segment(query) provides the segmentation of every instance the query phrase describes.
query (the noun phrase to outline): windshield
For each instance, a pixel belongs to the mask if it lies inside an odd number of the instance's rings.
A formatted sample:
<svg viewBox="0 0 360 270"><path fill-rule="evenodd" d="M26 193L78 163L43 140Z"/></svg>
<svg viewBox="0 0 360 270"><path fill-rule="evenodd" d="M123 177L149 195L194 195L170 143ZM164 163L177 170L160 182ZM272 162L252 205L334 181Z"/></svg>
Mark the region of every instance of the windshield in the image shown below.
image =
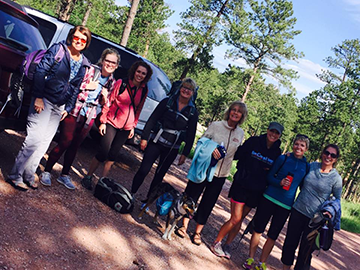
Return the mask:
<svg viewBox="0 0 360 270"><path fill-rule="evenodd" d="M46 47L40 33L37 28L27 23L0 10L0 42L4 43L9 46L12 46L25 52L29 52L41 49L45 49Z"/></svg>
<svg viewBox="0 0 360 270"><path fill-rule="evenodd" d="M148 64L150 64L153 71L153 72L152 76L147 84L149 90L148 97L155 100L160 101L166 97L169 92L171 87L171 83L168 77L157 67L148 62Z"/></svg>

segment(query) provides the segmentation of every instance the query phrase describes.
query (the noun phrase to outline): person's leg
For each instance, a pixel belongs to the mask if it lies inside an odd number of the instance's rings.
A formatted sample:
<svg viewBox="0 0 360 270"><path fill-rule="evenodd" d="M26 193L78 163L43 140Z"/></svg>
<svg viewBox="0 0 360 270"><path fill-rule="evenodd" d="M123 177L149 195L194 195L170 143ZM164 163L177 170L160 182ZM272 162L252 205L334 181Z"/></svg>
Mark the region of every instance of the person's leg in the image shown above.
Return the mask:
<svg viewBox="0 0 360 270"><path fill-rule="evenodd" d="M307 239L307 236L311 231L312 230L308 225L311 219L307 218L307 222L305 227L304 225L303 233L301 239L300 245L296 262L294 269L295 270L306 270L310 269L310 267L312 256L312 252L314 251L313 246L313 242L309 242Z"/></svg>
<svg viewBox="0 0 360 270"><path fill-rule="evenodd" d="M306 221L306 217L296 210L292 208L291 212L287 230L284 244L282 250L282 255L281 260L283 264L283 269L289 269L293 263L296 249L298 245L305 226L307 226Z"/></svg>
<svg viewBox="0 0 360 270"><path fill-rule="evenodd" d="M264 245L260 258L260 262L261 262L265 263L272 250L276 240L278 237L291 211L273 203L270 203L274 205L273 211L274 209L273 215L268 233L267 234L268 237Z"/></svg>
<svg viewBox="0 0 360 270"><path fill-rule="evenodd" d="M91 177L96 170L100 164L106 160L111 147L111 146L116 134L116 129L108 123L106 126L106 131L105 135L101 138L99 151L98 152L92 160L91 163L89 170L87 174L88 177Z"/></svg>
<svg viewBox="0 0 360 270"><path fill-rule="evenodd" d="M224 183L226 178L224 177L220 178L216 177L213 177L212 182L207 182L206 180L204 181L206 184L204 192L195 216L194 215L194 220L198 223L196 233L200 233L204 225L206 224L207 220L213 209L221 192Z"/></svg>
<svg viewBox="0 0 360 270"><path fill-rule="evenodd" d="M215 240L215 242L221 242L224 237L235 227L237 223L239 223L242 217L242 215L244 207L244 203L240 203L233 201L231 203L231 216L229 220L222 226Z"/></svg>
<svg viewBox="0 0 360 270"><path fill-rule="evenodd" d="M242 223L244 219L249 213L252 209L253 208L246 205L244 205L242 217L240 221L232 228L228 234L225 245L230 245L235 238L239 232L241 228Z"/></svg>
<svg viewBox="0 0 360 270"><path fill-rule="evenodd" d="M149 189L147 196L148 197L152 190L163 181L165 175L175 159L176 159L178 153L178 149L172 149L169 153L169 148L164 147L160 154L160 156L159 163Z"/></svg>
<svg viewBox="0 0 360 270"><path fill-rule="evenodd" d="M261 235L265 230L266 226L268 223L271 217L275 212L276 205L264 197L262 197L257 208L253 221L254 230L250 241L249 256L250 258L254 258L260 239Z"/></svg>
<svg viewBox="0 0 360 270"><path fill-rule="evenodd" d="M59 160L61 156L64 152L70 145L73 139L75 134L76 125L76 118L73 116L69 115L64 119L60 125L60 137L59 142L52 150L49 155L49 157L45 167L45 171L50 173L55 163Z"/></svg>
<svg viewBox="0 0 360 270"><path fill-rule="evenodd" d="M90 122L88 126L83 125L85 124L86 118L82 116L81 115L79 123L77 121L74 137L70 145L67 149L64 156L64 162L62 172L63 175L68 175L72 164L74 160L79 147L86 137L90 130L93 124L94 120L93 118Z"/></svg>
<svg viewBox="0 0 360 270"><path fill-rule="evenodd" d="M27 135L21 149L18 154L13 167L8 177L16 183L17 182L27 181L31 183L34 182L35 174L37 168L42 157L48 148L52 139L55 134L60 121L62 111L65 106L60 106L54 105L45 99L43 99L44 103L44 110L40 113L35 112L34 105L34 99L31 103L29 113L27 125Z"/></svg>
<svg viewBox="0 0 360 270"><path fill-rule="evenodd" d="M116 134L112 142L110 150L108 154L107 160L104 166L104 168L102 173L102 177L106 177L107 176L119 153L122 147L125 143L128 138L130 131L131 130L119 130L112 127L116 132Z"/></svg>
<svg viewBox="0 0 360 270"><path fill-rule="evenodd" d="M142 161L140 167L136 173L133 179L131 190L131 193L136 193L144 181L145 178L150 171L153 164L156 160L160 154L160 152L159 145L151 142L149 142L144 153Z"/></svg>

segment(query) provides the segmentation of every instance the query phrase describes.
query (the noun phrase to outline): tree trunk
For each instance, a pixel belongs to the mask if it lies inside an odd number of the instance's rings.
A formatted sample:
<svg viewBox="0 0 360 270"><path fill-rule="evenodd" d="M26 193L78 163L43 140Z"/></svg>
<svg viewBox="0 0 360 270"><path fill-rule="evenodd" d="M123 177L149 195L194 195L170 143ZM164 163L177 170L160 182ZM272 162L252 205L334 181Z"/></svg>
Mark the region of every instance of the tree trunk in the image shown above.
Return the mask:
<svg viewBox="0 0 360 270"><path fill-rule="evenodd" d="M82 21L82 25L85 26L86 26L87 22L91 12L92 6L93 8L93 4L92 2L88 2L87 8Z"/></svg>
<svg viewBox="0 0 360 270"><path fill-rule="evenodd" d="M195 59L196 59L201 50L207 42L208 37L211 35L216 24L216 19L220 18L220 17L223 13L224 10L227 5L229 0L226 0L222 5L215 18L212 22L210 26L206 32L202 43L198 46L194 52L191 57L188 61L188 64L185 66L183 71L180 77L180 80L184 79L189 71L191 66L195 63Z"/></svg>
<svg viewBox="0 0 360 270"><path fill-rule="evenodd" d="M146 58L149 51L150 39L147 39L146 42L145 48L144 52L142 56L145 58Z"/></svg>
<svg viewBox="0 0 360 270"><path fill-rule="evenodd" d="M58 19L62 20L63 21L68 22L70 18L71 13L77 0L61 0L60 2L60 6L58 15Z"/></svg>
<svg viewBox="0 0 360 270"><path fill-rule="evenodd" d="M244 102L245 102L247 96L250 91L250 88L252 84L258 69L261 59L261 57L259 57L254 64L253 73L250 78L246 86L245 91L242 97L241 101Z"/></svg>
<svg viewBox="0 0 360 270"><path fill-rule="evenodd" d="M128 39L130 34L134 19L136 15L139 3L140 0L132 0L132 3L128 17L125 25L120 44L121 45L125 47L127 45Z"/></svg>
<svg viewBox="0 0 360 270"><path fill-rule="evenodd" d="M356 184L355 178L356 179L357 179L357 175L360 168L360 159L358 159L356 163L355 167L352 174L349 178L347 185L346 191L344 193L343 198L348 199L350 199L353 194L353 188Z"/></svg>

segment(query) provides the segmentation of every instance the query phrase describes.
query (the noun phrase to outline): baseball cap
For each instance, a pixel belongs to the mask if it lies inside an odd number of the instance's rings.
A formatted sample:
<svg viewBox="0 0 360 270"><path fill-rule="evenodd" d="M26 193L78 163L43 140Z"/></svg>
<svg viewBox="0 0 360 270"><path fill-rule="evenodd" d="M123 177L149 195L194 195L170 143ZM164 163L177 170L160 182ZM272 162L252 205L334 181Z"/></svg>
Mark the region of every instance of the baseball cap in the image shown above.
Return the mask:
<svg viewBox="0 0 360 270"><path fill-rule="evenodd" d="M271 130L273 129L278 131L280 134L281 135L284 129L284 128L280 123L276 122L271 122L269 125L268 129Z"/></svg>

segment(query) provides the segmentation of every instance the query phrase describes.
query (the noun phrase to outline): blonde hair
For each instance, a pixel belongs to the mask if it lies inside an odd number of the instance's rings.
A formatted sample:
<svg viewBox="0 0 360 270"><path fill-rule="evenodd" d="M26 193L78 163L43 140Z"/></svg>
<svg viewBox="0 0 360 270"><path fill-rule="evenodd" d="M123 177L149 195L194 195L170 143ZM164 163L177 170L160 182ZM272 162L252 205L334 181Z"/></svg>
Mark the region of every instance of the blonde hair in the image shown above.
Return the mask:
<svg viewBox="0 0 360 270"><path fill-rule="evenodd" d="M224 120L228 121L230 112L235 106L237 106L239 107L242 114L241 118L238 123L238 125L241 125L246 119L248 114L248 110L247 109L246 104L239 100L237 101L232 102L228 109L225 111L224 116Z"/></svg>

